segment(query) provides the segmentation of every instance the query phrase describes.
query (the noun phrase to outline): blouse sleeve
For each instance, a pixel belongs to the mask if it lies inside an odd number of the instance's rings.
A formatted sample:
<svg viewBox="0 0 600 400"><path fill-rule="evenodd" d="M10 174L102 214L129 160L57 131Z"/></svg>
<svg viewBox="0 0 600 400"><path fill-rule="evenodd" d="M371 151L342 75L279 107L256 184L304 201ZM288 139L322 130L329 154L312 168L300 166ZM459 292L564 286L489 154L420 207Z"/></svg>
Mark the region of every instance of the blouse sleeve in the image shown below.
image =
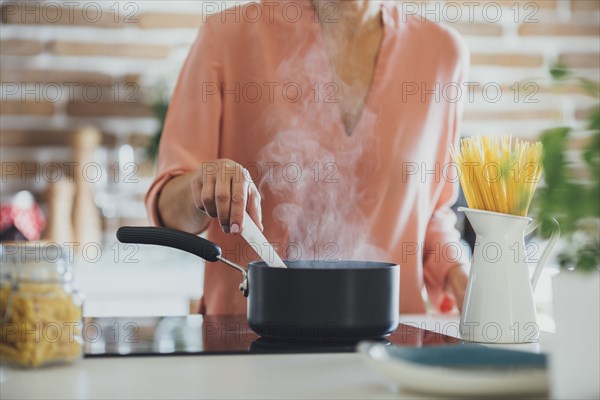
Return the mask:
<svg viewBox="0 0 600 400"><path fill-rule="evenodd" d="M161 225L157 205L160 193L168 181L175 177L197 169L202 162L218 158L222 104L220 92L221 73L222 69L216 48L215 35L211 33L210 18L200 30L180 74L167 114L159 147L157 174L146 195L145 202L150 222L155 225Z"/></svg>

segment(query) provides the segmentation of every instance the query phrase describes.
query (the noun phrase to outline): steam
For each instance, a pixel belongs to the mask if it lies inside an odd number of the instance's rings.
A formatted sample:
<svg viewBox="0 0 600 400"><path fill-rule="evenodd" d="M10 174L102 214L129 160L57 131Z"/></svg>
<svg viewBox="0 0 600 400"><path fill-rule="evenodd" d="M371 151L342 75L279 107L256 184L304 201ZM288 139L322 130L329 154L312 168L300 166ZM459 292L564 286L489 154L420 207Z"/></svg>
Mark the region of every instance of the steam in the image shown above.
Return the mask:
<svg viewBox="0 0 600 400"><path fill-rule="evenodd" d="M325 102L325 98L332 90L323 90L327 84L332 82L328 56L319 44L313 48L293 49L277 71L279 82L317 82L321 91L318 102L313 96L304 96L298 103L285 105L283 109L273 105L268 113L268 128L276 132L272 141L262 149L259 158L260 164L275 165L275 173L263 176L259 183L260 192L276 199L277 206L271 211L275 219L289 234L288 239L294 246L282 257L325 260L345 259L356 260L377 260L385 258L385 254L371 243L371 229L368 218L370 198L380 195L367 192L366 184L376 173L379 167L377 157L365 157L365 149L378 145L374 130L375 114L363 107L363 99L357 96L358 88L353 84L343 84L335 98L351 99L350 109L355 121L360 118L360 127L349 137L345 137L338 104ZM292 109L292 113L285 113L288 107Z"/></svg>
<svg viewBox="0 0 600 400"><path fill-rule="evenodd" d="M260 183L261 192L268 186L271 195L281 202L272 210L275 220L289 231L289 241L300 248L302 258L311 258L323 260L342 259L373 260L382 258L382 252L371 244L368 221L365 214L370 210L361 209L356 206L363 202L366 194L356 175L356 168L361 166L358 162L363 149L361 145L335 153L329 150L321 141L325 137L326 130L305 130L301 128L292 128L279 132L273 141L262 150L263 161L283 166L281 172L274 173L270 179L264 177ZM291 257L299 255L288 254L283 257Z"/></svg>

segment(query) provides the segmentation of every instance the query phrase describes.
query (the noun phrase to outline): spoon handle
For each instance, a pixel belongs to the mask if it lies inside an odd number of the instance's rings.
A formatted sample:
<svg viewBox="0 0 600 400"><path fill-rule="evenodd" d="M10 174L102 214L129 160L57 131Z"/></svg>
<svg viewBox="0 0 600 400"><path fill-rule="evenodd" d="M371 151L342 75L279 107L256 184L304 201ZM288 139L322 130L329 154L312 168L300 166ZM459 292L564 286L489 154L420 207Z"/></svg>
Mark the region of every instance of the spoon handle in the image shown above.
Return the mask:
<svg viewBox="0 0 600 400"><path fill-rule="evenodd" d="M265 237L246 211L244 222L244 226L241 232L242 236L246 241L269 267L280 268L287 268L285 264Z"/></svg>

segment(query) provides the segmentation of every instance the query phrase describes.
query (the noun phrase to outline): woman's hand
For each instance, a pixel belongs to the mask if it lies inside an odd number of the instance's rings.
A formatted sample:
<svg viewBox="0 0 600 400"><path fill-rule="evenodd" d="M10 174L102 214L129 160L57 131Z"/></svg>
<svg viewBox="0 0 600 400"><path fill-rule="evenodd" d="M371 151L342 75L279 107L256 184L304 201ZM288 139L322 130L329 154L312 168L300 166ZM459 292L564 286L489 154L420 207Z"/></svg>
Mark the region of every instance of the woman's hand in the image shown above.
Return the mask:
<svg viewBox="0 0 600 400"><path fill-rule="evenodd" d="M162 225L175 229L196 234L205 230L210 222L211 218L218 218L224 232L239 233L243 227L245 209L261 230L263 229L260 203L261 197L248 172L239 164L230 160L221 159L204 163L196 170L170 179L159 194L158 203L158 217Z"/></svg>
<svg viewBox="0 0 600 400"><path fill-rule="evenodd" d="M261 208L261 197L257 188L246 169L241 165L231 160L225 159L220 159L203 163L193 174L190 182L192 198L195 206L198 210L206 212L210 217L218 219L223 232L237 234L243 229L244 214L246 210L262 232L263 231Z"/></svg>
<svg viewBox="0 0 600 400"><path fill-rule="evenodd" d="M467 284L468 280L468 277L460 265L458 265L449 270L447 277L446 286L446 292L452 296L460 312L462 312L462 308Z"/></svg>

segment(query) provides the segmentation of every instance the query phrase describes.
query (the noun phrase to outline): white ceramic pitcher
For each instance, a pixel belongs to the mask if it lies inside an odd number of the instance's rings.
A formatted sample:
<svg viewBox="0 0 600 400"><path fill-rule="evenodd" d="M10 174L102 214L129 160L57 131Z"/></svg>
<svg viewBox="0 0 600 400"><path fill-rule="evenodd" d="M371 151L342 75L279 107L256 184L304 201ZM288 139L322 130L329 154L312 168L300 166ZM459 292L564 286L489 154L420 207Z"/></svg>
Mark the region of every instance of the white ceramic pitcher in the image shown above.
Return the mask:
<svg viewBox="0 0 600 400"><path fill-rule="evenodd" d="M461 339L469 341L491 343L520 343L537 342L539 335L533 293L544 265L559 236L560 228L555 220L555 228L544 251L532 256L539 259L531 278L529 272L524 237L538 227L530 218L467 208L459 208L468 218L476 234L476 243L474 248L473 259L462 311L460 325Z"/></svg>

